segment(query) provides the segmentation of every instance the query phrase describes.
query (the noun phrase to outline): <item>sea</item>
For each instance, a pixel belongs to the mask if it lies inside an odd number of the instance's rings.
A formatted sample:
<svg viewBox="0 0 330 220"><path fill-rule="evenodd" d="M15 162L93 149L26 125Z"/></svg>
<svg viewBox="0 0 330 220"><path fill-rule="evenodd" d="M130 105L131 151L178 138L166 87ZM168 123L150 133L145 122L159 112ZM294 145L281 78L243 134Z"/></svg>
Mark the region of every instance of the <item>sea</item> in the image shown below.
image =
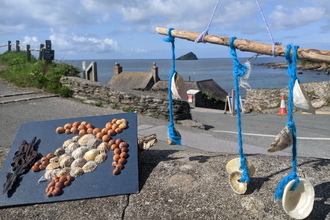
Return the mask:
<svg viewBox="0 0 330 220"><path fill-rule="evenodd" d="M233 62L232 58L203 58L196 60L175 60L175 70L182 75L185 81L198 81L212 79L230 94L234 87L233 66ZM158 73L161 80L168 80L172 67L172 61L169 59L120 59L116 60L112 59L104 59L100 60L66 60L67 63L82 69L82 61L86 61L86 67L93 61L97 61L97 66L98 82L104 83L108 83L113 75L113 68L116 62L120 64L125 72L149 72L149 71L155 61L158 68ZM284 88L288 85L290 77L286 73L287 69L273 69L258 65L259 64L269 63L286 62L283 57L260 57L256 58L250 58L251 68L249 79L247 81L252 89L261 89ZM303 70L297 70L297 72L301 71L304 74L296 74L302 83L314 82L321 81L330 81L330 75L327 75L322 72ZM240 88L240 94L244 99L246 91L244 88ZM239 61L244 64L249 58L240 58Z"/></svg>

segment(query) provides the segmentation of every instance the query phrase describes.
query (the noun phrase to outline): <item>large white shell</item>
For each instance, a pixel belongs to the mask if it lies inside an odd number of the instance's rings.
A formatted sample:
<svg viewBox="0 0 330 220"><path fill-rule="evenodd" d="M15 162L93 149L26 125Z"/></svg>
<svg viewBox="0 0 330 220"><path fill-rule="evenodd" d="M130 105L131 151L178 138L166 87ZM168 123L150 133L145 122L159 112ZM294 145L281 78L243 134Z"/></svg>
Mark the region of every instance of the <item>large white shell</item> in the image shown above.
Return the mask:
<svg viewBox="0 0 330 220"><path fill-rule="evenodd" d="M78 148L72 152L72 154L73 158L77 159L79 158L83 158L84 154L88 151L88 148L86 147L80 147Z"/></svg>
<svg viewBox="0 0 330 220"><path fill-rule="evenodd" d="M97 148L100 152L101 153L107 153L109 149L107 143L105 142L101 142L103 143L99 144Z"/></svg>
<svg viewBox="0 0 330 220"><path fill-rule="evenodd" d="M80 167L74 167L76 168L72 168L70 172L70 175L73 177L77 177L81 176L84 172L82 168Z"/></svg>
<svg viewBox="0 0 330 220"><path fill-rule="evenodd" d="M105 153L101 153L97 155L94 160L96 163L101 163L105 162L107 158L107 154Z"/></svg>
<svg viewBox="0 0 330 220"><path fill-rule="evenodd" d="M282 203L283 208L286 213L293 218L298 219L303 219L307 217L311 212L313 208L315 194L314 189L310 182L305 179L299 178L300 181L298 186L294 191L290 191L295 182L294 180L290 181L285 187L283 192Z"/></svg>
<svg viewBox="0 0 330 220"><path fill-rule="evenodd" d="M94 139L90 139L87 143L87 148L90 149L96 149L98 145L102 143L102 140L98 138L92 138Z"/></svg>
<svg viewBox="0 0 330 220"><path fill-rule="evenodd" d="M66 176L70 175L71 169L70 167L64 167L64 168L58 171L56 175L59 177Z"/></svg>
<svg viewBox="0 0 330 220"><path fill-rule="evenodd" d="M88 161L91 161L95 159L96 156L100 153L99 150L95 149L92 149L88 151L84 154L84 158Z"/></svg>
<svg viewBox="0 0 330 220"><path fill-rule="evenodd" d="M98 166L96 162L94 161L88 161L82 168L85 173L86 173L94 171L97 167Z"/></svg>
<svg viewBox="0 0 330 220"><path fill-rule="evenodd" d="M269 146L268 151L269 153L273 152L276 152L284 149L290 147L293 143L293 135L290 128L287 126L285 126L281 131L275 138L273 142L272 141L270 148Z"/></svg>
<svg viewBox="0 0 330 220"><path fill-rule="evenodd" d="M236 172L232 172L229 176L229 182L231 187L236 194L244 194L246 192L247 188L247 183L245 182L241 182L239 181L243 176L241 172L239 171L234 171Z"/></svg>
<svg viewBox="0 0 330 220"><path fill-rule="evenodd" d="M182 77L179 73L175 72L173 75L171 85L171 89L172 93L175 98L183 100L183 101L187 101L187 91L185 85L184 79Z"/></svg>
<svg viewBox="0 0 330 220"><path fill-rule="evenodd" d="M81 137L78 141L79 144L82 145L87 145L87 142L91 139L96 137L92 134L85 134L85 135Z"/></svg>
<svg viewBox="0 0 330 220"><path fill-rule="evenodd" d="M72 163L71 165L71 169L78 167L82 168L84 164L85 165L87 161L87 160L83 158L77 158L79 159L75 159Z"/></svg>
<svg viewBox="0 0 330 220"><path fill-rule="evenodd" d="M236 171L239 171L240 165L240 158L234 158L227 163L226 168L227 173L230 174ZM251 177L253 176L255 172L255 168L253 164L248 160L246 158L245 163L248 169L249 176Z"/></svg>
<svg viewBox="0 0 330 220"><path fill-rule="evenodd" d="M65 148L65 153L71 154L69 153L71 153L75 150L80 147L79 143L75 142L74 142L70 144Z"/></svg>

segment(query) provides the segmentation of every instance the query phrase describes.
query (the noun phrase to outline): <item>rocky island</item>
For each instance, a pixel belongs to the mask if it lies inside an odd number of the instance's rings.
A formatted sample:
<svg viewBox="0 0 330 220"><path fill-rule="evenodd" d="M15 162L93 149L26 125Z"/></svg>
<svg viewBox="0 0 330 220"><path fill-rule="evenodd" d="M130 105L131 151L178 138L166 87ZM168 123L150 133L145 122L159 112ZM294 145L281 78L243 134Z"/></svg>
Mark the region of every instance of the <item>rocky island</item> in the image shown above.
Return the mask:
<svg viewBox="0 0 330 220"><path fill-rule="evenodd" d="M197 56L192 52L190 52L186 54L182 56L181 56L175 60L198 60Z"/></svg>

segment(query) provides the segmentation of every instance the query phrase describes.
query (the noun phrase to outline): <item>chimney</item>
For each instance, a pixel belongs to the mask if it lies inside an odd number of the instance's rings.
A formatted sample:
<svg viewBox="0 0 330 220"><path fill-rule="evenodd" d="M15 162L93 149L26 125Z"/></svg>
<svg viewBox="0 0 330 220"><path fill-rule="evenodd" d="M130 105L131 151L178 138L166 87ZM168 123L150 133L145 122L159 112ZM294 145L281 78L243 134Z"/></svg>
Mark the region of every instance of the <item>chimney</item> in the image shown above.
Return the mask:
<svg viewBox="0 0 330 220"><path fill-rule="evenodd" d="M158 76L158 67L156 66L156 62L153 62L153 66L151 68L151 72L153 76L154 82L155 83L161 80L160 79Z"/></svg>
<svg viewBox="0 0 330 220"><path fill-rule="evenodd" d="M122 68L119 63L116 62L115 65L114 70L114 74L117 75L121 73L122 72Z"/></svg>

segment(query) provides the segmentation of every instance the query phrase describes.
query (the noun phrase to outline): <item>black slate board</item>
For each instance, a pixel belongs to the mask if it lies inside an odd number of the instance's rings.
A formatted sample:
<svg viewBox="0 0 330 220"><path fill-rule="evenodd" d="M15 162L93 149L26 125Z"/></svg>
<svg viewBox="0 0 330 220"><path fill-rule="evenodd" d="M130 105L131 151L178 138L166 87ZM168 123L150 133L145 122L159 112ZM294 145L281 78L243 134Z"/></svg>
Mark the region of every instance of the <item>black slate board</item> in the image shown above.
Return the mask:
<svg viewBox="0 0 330 220"><path fill-rule="evenodd" d="M125 118L128 122L128 128L121 133L112 137L112 139L121 138L129 144L129 149L127 163L119 175L112 175L113 169L112 164L113 150L108 151L108 159L103 163L99 164L96 170L90 173L86 173L79 177L75 178L71 185L63 189L64 193L60 196L47 198L45 195L45 190L49 182L38 183L39 179L46 171L36 172L30 171L26 174L22 175L18 186L12 192L6 193L0 196L0 207L51 202L73 200L98 197L135 193L139 192L138 167L137 128L137 117L135 113L124 113L119 114L96 116L44 121L23 123L19 129L0 173L1 193L6 179L6 172L11 172L10 164L12 163L14 154L18 149L22 141L25 140L29 143L35 136L40 142L38 152L45 156L48 153L53 152L58 148L62 146L63 142L77 135L78 134L58 134L54 131L57 127L62 126L67 123L72 123L76 121L86 121L101 129L104 128L107 122L111 122L114 117L118 119Z"/></svg>

